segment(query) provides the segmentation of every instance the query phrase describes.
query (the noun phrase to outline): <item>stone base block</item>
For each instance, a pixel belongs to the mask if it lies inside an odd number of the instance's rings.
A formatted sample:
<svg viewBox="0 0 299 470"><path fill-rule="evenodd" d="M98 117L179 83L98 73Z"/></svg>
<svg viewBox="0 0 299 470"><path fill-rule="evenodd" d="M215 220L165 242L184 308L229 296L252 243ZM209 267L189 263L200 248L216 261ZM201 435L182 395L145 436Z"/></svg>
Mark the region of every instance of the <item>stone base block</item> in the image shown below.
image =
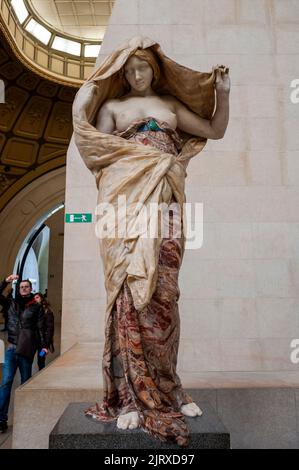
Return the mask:
<svg viewBox="0 0 299 470"><path fill-rule="evenodd" d="M50 434L49 439L49 448L70 449L176 449L180 447L175 444L162 442L154 438L146 433L140 428L133 430L121 430L117 428L116 421L109 423L102 423L89 418L84 415L84 410L90 406L90 403L71 403L66 409ZM194 418L185 418L190 434L190 442L188 448L193 449L226 449L230 448L230 436L227 430L222 423L212 406L209 403L205 402L200 404L203 412L202 416ZM196 391L191 390L190 393L195 399Z"/></svg>

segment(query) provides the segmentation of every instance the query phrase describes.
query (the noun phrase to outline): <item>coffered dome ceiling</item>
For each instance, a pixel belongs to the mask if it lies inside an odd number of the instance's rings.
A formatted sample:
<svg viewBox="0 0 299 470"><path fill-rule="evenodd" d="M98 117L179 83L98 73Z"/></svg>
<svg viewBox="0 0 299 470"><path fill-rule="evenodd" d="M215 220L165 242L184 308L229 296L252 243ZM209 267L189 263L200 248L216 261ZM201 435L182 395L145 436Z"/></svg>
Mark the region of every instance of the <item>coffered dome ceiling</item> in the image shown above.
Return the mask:
<svg viewBox="0 0 299 470"><path fill-rule="evenodd" d="M64 86L53 83L38 76L25 68L16 58L0 31L0 78L5 84L5 103L0 103L0 210L25 186L43 174L65 165L66 152L72 133L72 116L71 112L73 99L77 89L73 87Z"/></svg>
<svg viewBox="0 0 299 470"><path fill-rule="evenodd" d="M44 21L54 28L63 32L68 35L72 35L84 38L102 40L110 17L115 0L30 0L26 0L34 12Z"/></svg>
<svg viewBox="0 0 299 470"><path fill-rule="evenodd" d="M90 74L94 61L82 56L85 45L81 50L81 57L77 58L66 55L65 59L69 61L64 68L63 73L64 81L58 75L59 71L53 68L55 75L53 80L46 67L41 74L39 59L43 59L43 55L52 54L51 44L44 46L32 37L29 52L36 46L37 50L34 52L36 59L24 60L20 47L29 41L26 35L24 18L10 31L8 27L17 19L9 13L12 3L2 0L2 19L7 22L6 27L0 30L0 79L5 83L5 103L0 103L0 211L21 189L42 175L65 165L67 148L72 134L72 101L81 81ZM75 36L82 41L93 40L102 41L115 0L24 0L24 4L27 9L27 20L33 16L52 31L52 35L59 30L65 36ZM57 51L48 64L54 66L60 57ZM69 66L73 72L72 79L68 87L68 78ZM22 35L17 30L23 27L25 35L22 42ZM74 74L76 65L80 70L80 77ZM34 65L38 74L34 73Z"/></svg>

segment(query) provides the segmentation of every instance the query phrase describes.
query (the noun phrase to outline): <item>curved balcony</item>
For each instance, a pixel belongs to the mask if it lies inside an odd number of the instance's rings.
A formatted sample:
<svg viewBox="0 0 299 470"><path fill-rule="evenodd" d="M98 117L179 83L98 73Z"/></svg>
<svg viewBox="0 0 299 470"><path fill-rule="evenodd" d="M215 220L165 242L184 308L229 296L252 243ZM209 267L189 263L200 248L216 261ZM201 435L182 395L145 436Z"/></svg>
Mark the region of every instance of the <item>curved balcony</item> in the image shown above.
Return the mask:
<svg viewBox="0 0 299 470"><path fill-rule="evenodd" d="M57 83L78 88L83 82L92 72L100 46L101 40L96 41L69 36L56 30L48 25L36 15L28 2L24 1L24 14L20 16L20 8L16 13L12 5L13 1L5 0L0 0L0 28L21 62L31 70L44 78L49 79ZM38 38L36 33L39 29L44 33L44 40L42 36Z"/></svg>

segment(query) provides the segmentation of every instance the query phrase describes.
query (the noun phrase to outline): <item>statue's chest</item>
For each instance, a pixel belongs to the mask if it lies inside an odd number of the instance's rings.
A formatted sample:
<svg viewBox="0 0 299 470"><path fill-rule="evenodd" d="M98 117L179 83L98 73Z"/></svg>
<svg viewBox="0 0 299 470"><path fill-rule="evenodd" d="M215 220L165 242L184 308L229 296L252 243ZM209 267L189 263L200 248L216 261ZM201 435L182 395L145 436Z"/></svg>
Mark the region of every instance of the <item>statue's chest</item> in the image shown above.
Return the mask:
<svg viewBox="0 0 299 470"><path fill-rule="evenodd" d="M176 116L165 106L154 103L146 103L146 102L135 107L130 104L124 108L120 109L116 116L116 123L118 130L124 130L128 127L134 122L140 120L150 117L154 118L161 121L167 122L171 127L176 128Z"/></svg>

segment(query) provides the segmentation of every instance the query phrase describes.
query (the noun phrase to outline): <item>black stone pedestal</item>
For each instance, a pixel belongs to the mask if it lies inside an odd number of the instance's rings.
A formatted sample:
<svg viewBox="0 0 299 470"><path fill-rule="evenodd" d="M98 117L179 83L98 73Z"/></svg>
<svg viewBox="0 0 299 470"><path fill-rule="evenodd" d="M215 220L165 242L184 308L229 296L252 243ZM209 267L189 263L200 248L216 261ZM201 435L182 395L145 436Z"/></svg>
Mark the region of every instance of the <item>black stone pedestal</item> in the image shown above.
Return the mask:
<svg viewBox="0 0 299 470"><path fill-rule="evenodd" d="M92 404L88 403L71 403L66 409L50 434L49 439L49 448L70 449L177 449L180 447L175 444L162 442L152 437L146 433L140 428L133 430L121 430L117 428L116 421L109 423L103 423L84 416L84 411ZM230 449L230 435L209 403L202 401L199 405L203 412L202 416L194 418L185 418L190 434L190 438L189 449Z"/></svg>

